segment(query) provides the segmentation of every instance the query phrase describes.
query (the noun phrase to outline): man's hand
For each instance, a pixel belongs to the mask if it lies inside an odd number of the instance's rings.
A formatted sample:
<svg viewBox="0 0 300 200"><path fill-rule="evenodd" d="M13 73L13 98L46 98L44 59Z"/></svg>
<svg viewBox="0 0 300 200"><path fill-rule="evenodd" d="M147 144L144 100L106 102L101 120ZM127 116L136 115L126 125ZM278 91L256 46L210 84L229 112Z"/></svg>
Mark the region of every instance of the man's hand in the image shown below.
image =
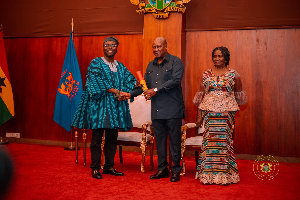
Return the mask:
<svg viewBox="0 0 300 200"><path fill-rule="evenodd" d="M146 90L143 94L144 94L146 100L147 100L156 94L156 91L155 93L154 88Z"/></svg>
<svg viewBox="0 0 300 200"><path fill-rule="evenodd" d="M141 86L140 81L138 79L135 84L134 89Z"/></svg>
<svg viewBox="0 0 300 200"><path fill-rule="evenodd" d="M131 94L126 92L121 91L119 96L118 99L120 101L129 100L127 99L131 98Z"/></svg>

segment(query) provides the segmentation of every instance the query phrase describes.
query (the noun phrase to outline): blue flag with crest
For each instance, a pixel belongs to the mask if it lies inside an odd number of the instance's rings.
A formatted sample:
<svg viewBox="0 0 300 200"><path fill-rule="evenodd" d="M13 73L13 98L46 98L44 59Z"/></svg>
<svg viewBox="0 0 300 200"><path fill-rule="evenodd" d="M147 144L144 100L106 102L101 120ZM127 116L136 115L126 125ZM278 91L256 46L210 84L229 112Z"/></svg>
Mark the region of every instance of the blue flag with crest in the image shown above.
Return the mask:
<svg viewBox="0 0 300 200"><path fill-rule="evenodd" d="M65 129L70 132L71 130L71 126L72 120L80 100L83 90L82 79L78 62L74 45L72 39L72 32L71 32L68 46L61 74L61 78L58 87L57 91L55 104L54 115L53 120Z"/></svg>

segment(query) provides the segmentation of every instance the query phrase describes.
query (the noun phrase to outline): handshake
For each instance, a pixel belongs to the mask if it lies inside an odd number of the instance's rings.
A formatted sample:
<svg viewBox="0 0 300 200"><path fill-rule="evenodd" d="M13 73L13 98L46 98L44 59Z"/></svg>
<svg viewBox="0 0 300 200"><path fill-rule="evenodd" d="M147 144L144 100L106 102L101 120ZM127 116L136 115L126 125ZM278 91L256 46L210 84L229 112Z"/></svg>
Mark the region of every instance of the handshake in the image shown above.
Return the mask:
<svg viewBox="0 0 300 200"><path fill-rule="evenodd" d="M114 95L114 97L118 99L120 101L122 101L127 100L131 98L131 94L126 92L120 91L122 90L117 90L117 91ZM143 92L143 94L146 100L150 99L150 98L156 94L156 90L155 92L153 87L152 89L148 89ZM137 81L134 87L135 88L140 87L141 85L139 81Z"/></svg>
<svg viewBox="0 0 300 200"><path fill-rule="evenodd" d="M116 94L114 95L116 99L117 98L120 102L121 101L127 100L131 98L131 94L126 92L121 91L117 92L120 94ZM144 93L143 94L146 100L150 99L150 98L156 94L157 93L153 90L155 89L149 89L151 90L144 91Z"/></svg>
<svg viewBox="0 0 300 200"><path fill-rule="evenodd" d="M114 93L114 97L120 101L122 101L127 100L131 98L131 94L120 90L114 90L116 89L112 90L110 89L106 91ZM139 81L137 81L134 87L134 89L140 86L141 86Z"/></svg>
<svg viewBox="0 0 300 200"><path fill-rule="evenodd" d="M118 91L118 95L115 94L115 98L116 98L120 101L122 101L127 100L131 98L131 94L126 92L120 91Z"/></svg>

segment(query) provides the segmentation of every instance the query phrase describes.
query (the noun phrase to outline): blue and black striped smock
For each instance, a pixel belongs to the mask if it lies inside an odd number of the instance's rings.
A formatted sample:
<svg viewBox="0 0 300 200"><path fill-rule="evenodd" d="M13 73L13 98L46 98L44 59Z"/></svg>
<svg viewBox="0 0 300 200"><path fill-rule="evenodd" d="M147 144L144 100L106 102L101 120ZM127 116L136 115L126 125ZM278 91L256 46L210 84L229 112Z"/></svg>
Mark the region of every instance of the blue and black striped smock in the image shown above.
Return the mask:
<svg viewBox="0 0 300 200"><path fill-rule="evenodd" d="M132 73L121 63L117 61L117 68L116 72L111 71L108 65L102 60L103 58L98 57L92 60L87 70L85 90L84 90L79 104L73 119L72 126L83 129L96 129L100 128L119 129L122 131L130 130L133 126L129 108L128 101L120 101L114 98L114 94L105 91L112 88L130 93L133 90L136 80Z"/></svg>

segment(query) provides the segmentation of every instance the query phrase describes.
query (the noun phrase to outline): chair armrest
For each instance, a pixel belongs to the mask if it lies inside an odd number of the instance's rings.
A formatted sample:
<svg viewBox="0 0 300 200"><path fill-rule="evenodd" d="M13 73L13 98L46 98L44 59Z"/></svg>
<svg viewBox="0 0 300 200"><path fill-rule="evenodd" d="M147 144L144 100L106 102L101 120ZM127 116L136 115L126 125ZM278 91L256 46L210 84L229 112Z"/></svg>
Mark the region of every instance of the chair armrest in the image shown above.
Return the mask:
<svg viewBox="0 0 300 200"><path fill-rule="evenodd" d="M192 128L197 127L197 124L195 123L188 123L184 125L188 127L186 128Z"/></svg>
<svg viewBox="0 0 300 200"><path fill-rule="evenodd" d="M148 121L142 125L143 134L151 134L149 135L154 136L153 126L152 125L152 121Z"/></svg>
<svg viewBox="0 0 300 200"><path fill-rule="evenodd" d="M202 131L203 132L199 132L201 129L202 127L202 130L204 125L200 122L195 122L197 123L188 123L183 126L187 126L187 130L189 128L196 128L195 131L196 131L195 135L197 136L198 135L202 135L200 134L204 132Z"/></svg>
<svg viewBox="0 0 300 200"><path fill-rule="evenodd" d="M196 128L194 127L199 128L203 127L202 126L202 124L200 123L195 122L197 123L190 123L184 124L188 127L186 128Z"/></svg>
<svg viewBox="0 0 300 200"><path fill-rule="evenodd" d="M201 124L199 123L187 123L181 127L181 137L182 145L184 145L184 143L186 140L186 130L190 128L196 128L201 127Z"/></svg>
<svg viewBox="0 0 300 200"><path fill-rule="evenodd" d="M145 122L142 126L143 131L145 129L146 130L147 128L148 132L150 128L148 127L152 126L152 121L149 121Z"/></svg>
<svg viewBox="0 0 300 200"><path fill-rule="evenodd" d="M150 126L151 124L152 126L152 121L146 121L143 125L145 124Z"/></svg>

